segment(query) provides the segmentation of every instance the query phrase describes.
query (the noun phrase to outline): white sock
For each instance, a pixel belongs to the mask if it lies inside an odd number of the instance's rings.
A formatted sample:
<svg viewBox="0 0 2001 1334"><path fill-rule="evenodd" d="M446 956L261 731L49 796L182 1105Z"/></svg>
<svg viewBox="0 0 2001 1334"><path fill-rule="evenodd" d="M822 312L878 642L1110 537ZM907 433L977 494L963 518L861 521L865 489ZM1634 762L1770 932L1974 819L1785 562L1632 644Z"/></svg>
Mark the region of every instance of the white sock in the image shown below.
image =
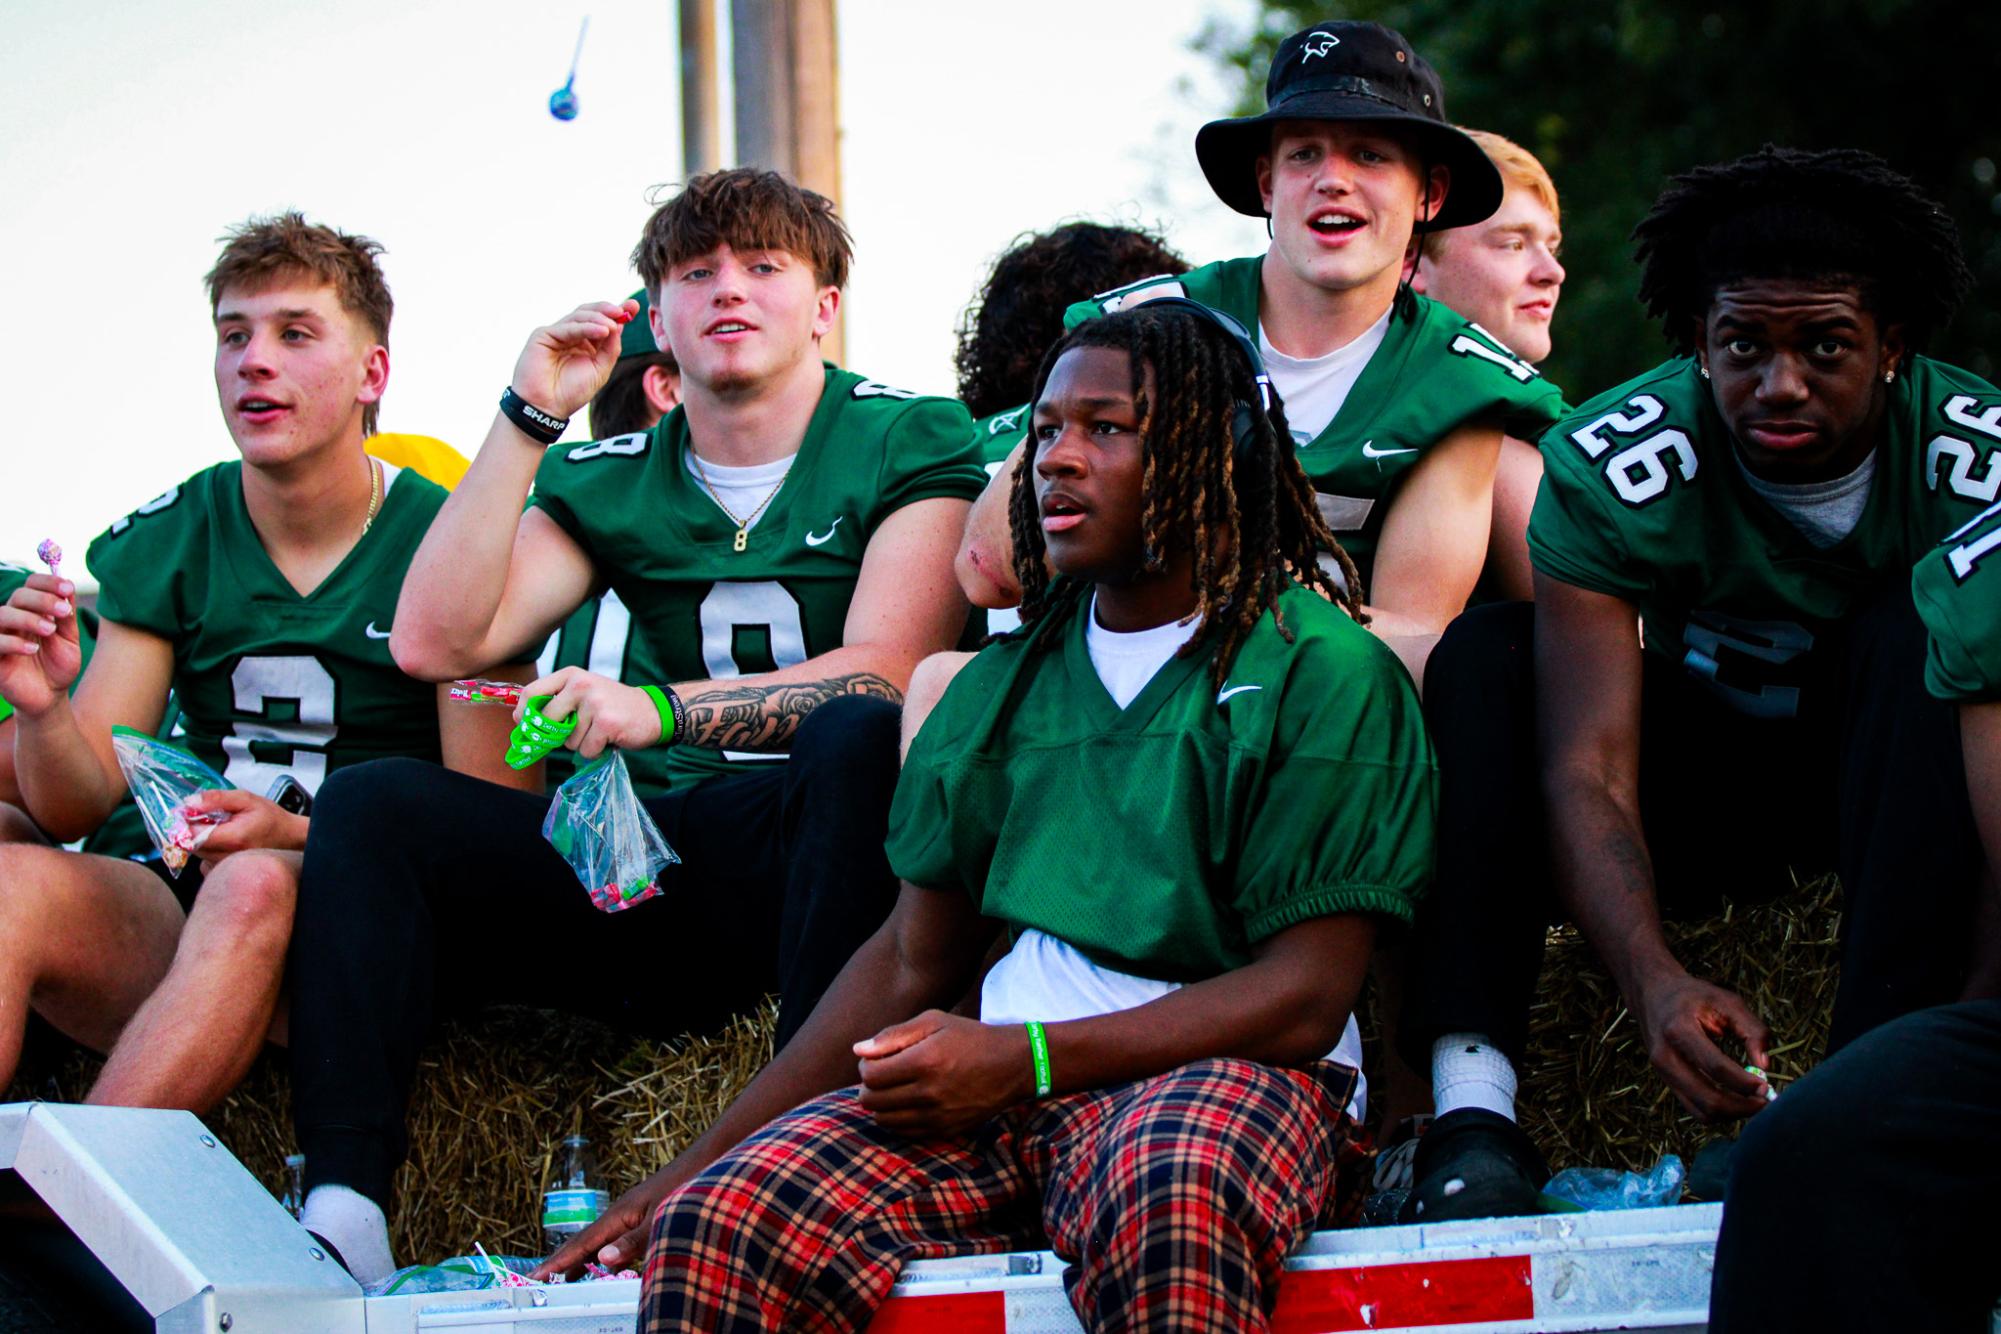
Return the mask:
<svg viewBox="0 0 2001 1334"><path fill-rule="evenodd" d="M1518 1086L1516 1073L1509 1059L1490 1043L1485 1034L1457 1033L1438 1038L1433 1045L1432 1060L1435 1112L1438 1117L1462 1108L1477 1107L1516 1120L1514 1101Z"/></svg>
<svg viewBox="0 0 2001 1334"><path fill-rule="evenodd" d="M387 1277L395 1271L384 1213L371 1199L343 1185L325 1185L314 1188L305 1198L299 1222L337 1248L355 1280L365 1286Z"/></svg>

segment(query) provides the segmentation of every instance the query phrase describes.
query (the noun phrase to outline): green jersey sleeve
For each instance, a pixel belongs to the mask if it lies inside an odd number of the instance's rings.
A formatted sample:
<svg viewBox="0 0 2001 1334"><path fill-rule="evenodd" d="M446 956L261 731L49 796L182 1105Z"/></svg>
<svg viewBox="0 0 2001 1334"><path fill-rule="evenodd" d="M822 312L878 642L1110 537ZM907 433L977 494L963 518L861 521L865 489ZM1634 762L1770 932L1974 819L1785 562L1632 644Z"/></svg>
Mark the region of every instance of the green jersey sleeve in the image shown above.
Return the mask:
<svg viewBox="0 0 2001 1334"><path fill-rule="evenodd" d="M1236 904L1252 944L1314 917L1360 912L1408 923L1433 874L1436 819L1436 769L1412 680L1388 649L1366 632L1351 636L1339 625L1320 637L1298 636L1304 645L1275 716L1269 760L1238 853Z"/></svg>
<svg viewBox="0 0 2001 1334"><path fill-rule="evenodd" d="M1997 504L1958 530L1918 563L1913 572L1913 598L1929 632L1925 678L1929 692L1942 699L1967 703L2001 699L2001 504Z"/></svg>
<svg viewBox="0 0 2001 1334"><path fill-rule="evenodd" d="M1573 470L1551 464L1545 451L1545 473L1533 504L1527 539L1533 566L1546 574L1572 586L1634 600L1645 592L1643 573L1630 561L1616 516L1594 478L1579 478Z"/></svg>

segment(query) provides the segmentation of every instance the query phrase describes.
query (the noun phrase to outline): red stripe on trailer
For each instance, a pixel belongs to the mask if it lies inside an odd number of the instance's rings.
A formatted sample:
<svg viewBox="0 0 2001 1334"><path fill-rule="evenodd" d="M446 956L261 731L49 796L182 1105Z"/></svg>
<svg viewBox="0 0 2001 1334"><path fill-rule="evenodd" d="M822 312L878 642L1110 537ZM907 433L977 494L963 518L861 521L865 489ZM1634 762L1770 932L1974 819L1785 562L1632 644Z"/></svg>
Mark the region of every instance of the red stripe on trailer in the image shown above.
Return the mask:
<svg viewBox="0 0 2001 1334"><path fill-rule="evenodd" d="M868 1328L869 1334L936 1334L940 1331L951 1331L955 1334L1007 1334L1006 1299L1000 1291L938 1294L897 1297L883 1303Z"/></svg>
<svg viewBox="0 0 2001 1334"><path fill-rule="evenodd" d="M1328 1334L1332 1332L1531 1319L1534 1313L1530 1258L1525 1255L1287 1272L1282 1282L1272 1324L1273 1334Z"/></svg>

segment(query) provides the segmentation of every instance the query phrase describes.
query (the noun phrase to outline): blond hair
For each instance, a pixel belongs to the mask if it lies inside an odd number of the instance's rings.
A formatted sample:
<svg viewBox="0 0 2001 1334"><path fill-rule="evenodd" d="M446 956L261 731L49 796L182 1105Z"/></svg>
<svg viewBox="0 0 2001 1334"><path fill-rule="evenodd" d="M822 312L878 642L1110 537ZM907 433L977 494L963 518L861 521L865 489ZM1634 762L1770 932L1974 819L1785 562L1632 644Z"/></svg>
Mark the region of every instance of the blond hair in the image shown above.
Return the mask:
<svg viewBox="0 0 2001 1334"><path fill-rule="evenodd" d="M1492 132L1461 127L1497 167L1505 187L1519 188L1527 192L1549 212L1552 222L1560 225L1561 218L1559 197L1549 172L1533 154L1510 139ZM1450 231L1433 231L1419 234L1419 257L1436 261L1440 251L1440 242Z"/></svg>

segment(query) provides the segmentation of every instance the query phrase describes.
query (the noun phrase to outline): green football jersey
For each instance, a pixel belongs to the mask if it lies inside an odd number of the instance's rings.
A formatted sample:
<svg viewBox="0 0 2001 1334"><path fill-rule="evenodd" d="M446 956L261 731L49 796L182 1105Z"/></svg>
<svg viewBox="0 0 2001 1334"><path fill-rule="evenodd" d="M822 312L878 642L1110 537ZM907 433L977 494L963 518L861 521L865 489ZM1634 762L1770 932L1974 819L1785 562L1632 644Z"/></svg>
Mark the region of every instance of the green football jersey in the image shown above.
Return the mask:
<svg viewBox="0 0 2001 1334"><path fill-rule="evenodd" d="M403 674L390 657L388 638L405 572L446 492L410 470L391 475L375 522L344 560L308 595L300 595L271 562L244 507L240 461L208 468L118 521L91 543L86 562L100 583L99 616L162 637L174 647L173 689L182 711L180 743L239 787L262 796L279 775L289 773L310 793L333 768L397 755L439 760L436 687Z"/></svg>
<svg viewBox="0 0 2001 1334"><path fill-rule="evenodd" d="M1323 518L1356 563L1367 587L1383 522L1401 482L1426 451L1465 424L1492 423L1518 438L1534 440L1567 410L1560 390L1485 330L1428 298L1405 292L1393 302L1387 333L1333 418L1316 436L1296 441L1298 457L1312 481ZM1132 307L1162 295L1185 296L1233 316L1255 335L1259 320L1262 255L1206 265L1181 275L1145 279L1069 307L1065 326Z"/></svg>
<svg viewBox="0 0 2001 1334"><path fill-rule="evenodd" d="M1951 701L1975 702L2001 699L2001 503L1994 504L1956 531L1917 563L1913 575L1913 598L1929 632L1925 685L1934 696ZM1990 454L1990 475L1996 475L1994 457Z"/></svg>
<svg viewBox="0 0 2001 1334"><path fill-rule="evenodd" d="M1695 360L1680 357L1591 401L1553 428L1540 443L1547 470L1528 527L1531 558L1538 570L1565 583L1627 599L1640 611L1647 649L1679 662L1731 706L1754 717L1794 717L1818 661L1813 654L1856 603L1901 578L1940 538L1994 499L2001 473L2001 394L1966 371L1916 356L1893 384L1871 492L1854 531L1833 547L1819 548L1751 488Z"/></svg>
<svg viewBox="0 0 2001 1334"><path fill-rule="evenodd" d="M1435 765L1411 680L1385 646L1320 596L1291 587L1278 600L1289 644L1268 612L1247 637L1219 690L1206 651L1170 659L1123 711L1116 706L1093 665L1085 637L1091 597L1078 596L1056 644L1035 652L1024 637L996 641L961 670L915 740L895 792L887 854L899 877L932 889L964 891L1015 935L1030 927L1064 940L1106 968L1163 980L1189 982L1245 965L1255 944L1292 925L1320 916L1361 912L1407 922L1432 873L1436 791Z"/></svg>
<svg viewBox="0 0 2001 1334"><path fill-rule="evenodd" d="M577 542L631 614L620 679L636 685L733 678L791 666L839 647L866 547L883 520L904 505L934 497L975 498L985 478L971 445L971 418L956 400L918 396L829 365L822 394L789 472L739 550L733 548L737 527L688 469L686 413L677 408L647 432L573 446L553 445L539 467L532 501ZM775 757L673 745L665 749L667 787L679 789Z"/></svg>

